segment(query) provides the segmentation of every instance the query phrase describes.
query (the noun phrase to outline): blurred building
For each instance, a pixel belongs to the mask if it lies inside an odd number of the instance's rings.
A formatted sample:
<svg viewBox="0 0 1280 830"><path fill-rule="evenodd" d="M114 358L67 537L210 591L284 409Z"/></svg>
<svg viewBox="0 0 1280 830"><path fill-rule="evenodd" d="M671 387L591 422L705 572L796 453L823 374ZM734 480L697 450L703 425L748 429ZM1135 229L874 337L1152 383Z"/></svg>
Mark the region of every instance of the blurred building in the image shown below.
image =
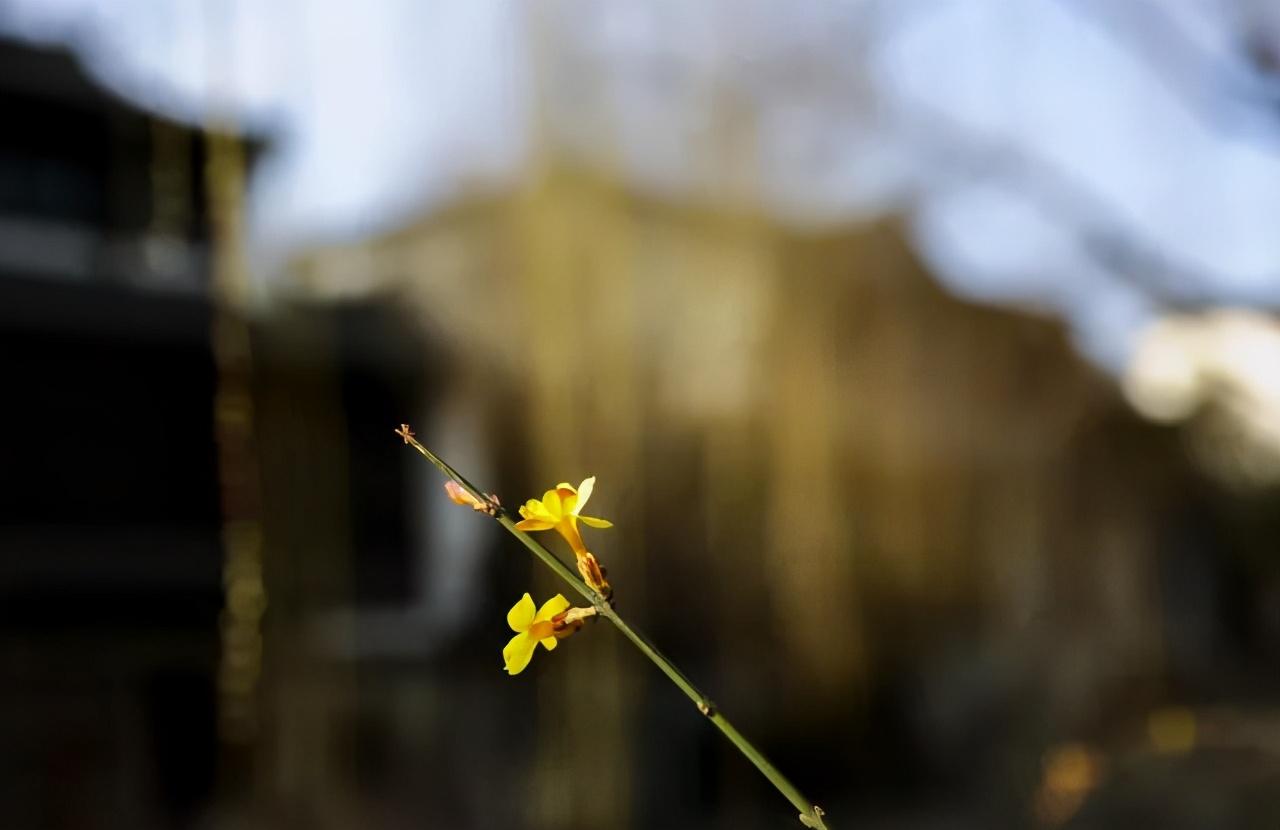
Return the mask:
<svg viewBox="0 0 1280 830"><path fill-rule="evenodd" d="M9 390L0 424L0 695L2 825L17 827L171 827L258 817L291 796L288 769L302 746L277 739L300 722L309 735L344 740L351 731L331 701L342 697L346 674L331 684L312 671L299 691L289 656L306 656L308 612L407 600L412 575L406 506L384 494L406 491L385 413L411 410L428 375L417 336L377 304L351 303L335 310L302 303L242 318L243 311L214 308L215 247L209 188L214 134L131 105L90 81L70 54L3 40L0 44L0 108L10 117L0 143L0 369ZM275 554L265 560L275 614L249 635L278 645L266 675L257 664L262 644L237 653L227 621L228 545L244 532L247 517ZM254 732L231 735L224 728L237 662L246 653L254 662L249 691ZM230 371L215 359L212 330L230 320L248 326L253 358ZM229 463L226 433L214 428L217 413L256 421L262 438ZM315 756L324 771L351 770L340 749L322 738ZM235 140L250 171L265 145L252 136ZM218 410L214 401L229 391L235 406ZM291 808L310 827L317 812ZM294 504L323 511L302 518Z"/></svg>
<svg viewBox="0 0 1280 830"><path fill-rule="evenodd" d="M214 250L208 187L212 134L127 103L89 80L69 53L4 40L0 45L0 107L9 116L0 143L0 371L8 387L0 435L0 689L0 761L5 827L181 827L261 795L266 804L281 793L271 719L252 740L219 745L227 659L224 543L242 483L230 483L215 440L215 393L223 383L212 347ZM249 319L255 348L247 388L250 418L261 419L267 440L250 450L265 487L253 482L253 511L289 516L291 503L321 504L327 521L274 522L265 531L279 556L267 562L286 644L297 631L290 610L405 599L410 578L406 519L402 505L379 494L404 491L385 414L411 408L399 395L424 383L420 344L381 309L354 303L335 311L304 305ZM269 711L306 712L305 694L282 701L266 679L252 697ZM239 140L250 169L264 148L260 139ZM349 453L349 427L358 448L377 445L372 467L363 452ZM324 752L325 769L342 763L336 752ZM350 561L350 543L363 550L359 563ZM337 468L352 476L353 486L331 474Z"/></svg>
<svg viewBox="0 0 1280 830"><path fill-rule="evenodd" d="M6 115L0 142L0 372L7 390L0 434L0 662L3 824L16 827L160 826L192 812L211 795L217 758L214 718L219 612L222 604L219 505L211 405L215 376L209 341L209 237L203 169L209 140L205 132L130 105L89 80L69 53L4 40L0 45L0 108Z"/></svg>

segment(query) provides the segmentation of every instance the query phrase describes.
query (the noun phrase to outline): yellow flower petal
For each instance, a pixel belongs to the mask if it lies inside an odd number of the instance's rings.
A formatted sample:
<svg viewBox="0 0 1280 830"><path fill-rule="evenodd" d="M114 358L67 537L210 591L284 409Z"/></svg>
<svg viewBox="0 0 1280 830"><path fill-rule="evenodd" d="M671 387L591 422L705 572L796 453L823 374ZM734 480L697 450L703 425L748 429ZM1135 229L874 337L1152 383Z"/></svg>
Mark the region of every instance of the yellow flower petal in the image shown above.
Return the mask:
<svg viewBox="0 0 1280 830"><path fill-rule="evenodd" d="M578 504L579 494L572 488L566 488L562 485L557 491L561 500L561 518L567 518L575 515Z"/></svg>
<svg viewBox="0 0 1280 830"><path fill-rule="evenodd" d="M511 676L520 673L529 663L538 641L524 633L519 633L513 637L503 649L504 668Z"/></svg>
<svg viewBox="0 0 1280 830"><path fill-rule="evenodd" d="M547 530L553 528L556 523L548 519L536 518L527 518L515 524L516 529L527 531L538 531Z"/></svg>
<svg viewBox="0 0 1280 830"><path fill-rule="evenodd" d="M527 631L534 621L535 617L535 605L530 595L526 592L521 599L510 609L507 615L508 626L514 631L521 632Z"/></svg>
<svg viewBox="0 0 1280 830"><path fill-rule="evenodd" d="M554 521L558 520L558 516L553 516L546 508L541 501L535 499L531 499L519 508L520 515L525 518L536 518Z"/></svg>
<svg viewBox="0 0 1280 830"><path fill-rule="evenodd" d="M558 484L557 483L556 488L558 491L562 490L566 490L572 493L576 493L577 492L573 486L566 482L562 482Z"/></svg>
<svg viewBox="0 0 1280 830"><path fill-rule="evenodd" d="M542 505L547 514L557 520L562 516L562 504L560 494L555 489L546 491L542 500Z"/></svg>
<svg viewBox="0 0 1280 830"><path fill-rule="evenodd" d="M578 498L573 512L576 514L588 501L593 491L596 478L593 476L587 478L583 481L578 489Z"/></svg>
<svg viewBox="0 0 1280 830"><path fill-rule="evenodd" d="M555 649L559 641L554 637L548 637L550 638L545 638L539 641L544 647L548 651Z"/></svg>
<svg viewBox="0 0 1280 830"><path fill-rule="evenodd" d="M548 620L534 622L526 633L535 640L541 640L546 638L555 636L555 632L554 623Z"/></svg>
<svg viewBox="0 0 1280 830"><path fill-rule="evenodd" d="M535 621L547 621L570 607L569 601L562 594L557 594L541 605L533 619Z"/></svg>
<svg viewBox="0 0 1280 830"><path fill-rule="evenodd" d="M589 526L597 528L610 528L613 526L611 521L594 517L579 515L578 517L581 521Z"/></svg>

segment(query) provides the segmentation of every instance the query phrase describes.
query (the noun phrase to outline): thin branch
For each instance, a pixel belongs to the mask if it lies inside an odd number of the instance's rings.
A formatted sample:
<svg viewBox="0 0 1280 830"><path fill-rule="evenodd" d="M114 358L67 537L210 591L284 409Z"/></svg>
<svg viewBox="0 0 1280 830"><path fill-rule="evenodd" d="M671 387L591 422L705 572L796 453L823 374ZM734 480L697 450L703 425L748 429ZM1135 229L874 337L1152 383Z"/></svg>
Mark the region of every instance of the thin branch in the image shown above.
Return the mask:
<svg viewBox="0 0 1280 830"><path fill-rule="evenodd" d="M515 522L503 508L443 460L420 443L407 425L402 424L395 433L479 502L491 504L493 509L487 512L574 590L592 603L598 614L608 619L631 643L663 672L725 736L800 813L800 821L807 827L827 830L822 809L810 801L744 736L724 716L707 696L697 688L681 670L641 633L635 629L618 614L605 598L593 590L548 549L523 531L516 529Z"/></svg>

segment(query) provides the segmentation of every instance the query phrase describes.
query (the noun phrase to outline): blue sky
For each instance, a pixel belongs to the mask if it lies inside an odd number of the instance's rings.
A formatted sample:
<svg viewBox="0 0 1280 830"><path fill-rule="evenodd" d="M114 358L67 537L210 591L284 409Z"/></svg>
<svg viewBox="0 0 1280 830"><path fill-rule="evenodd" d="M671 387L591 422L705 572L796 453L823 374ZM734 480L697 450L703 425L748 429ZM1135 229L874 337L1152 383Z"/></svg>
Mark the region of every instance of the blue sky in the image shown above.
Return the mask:
<svg viewBox="0 0 1280 830"><path fill-rule="evenodd" d="M143 104L195 121L218 109L275 136L276 145L253 192L253 235L264 262L306 245L391 229L471 188L508 186L519 174L539 119L546 134L588 157L620 161L635 187L703 202L757 192L780 220L800 226L831 226L891 212L907 213L917 247L947 286L965 296L1044 309L1067 317L1085 354L1115 369L1127 360L1134 331L1170 301L1272 304L1280 300L1280 106L1280 88L1238 58L1243 33L1269 31L1280 44L1280 16L1264 3L1169 0L812 0L790 3L736 0L516 4L495 0L343 2L336 0L10 0L0 7L0 28L30 39L70 45L104 83ZM727 93L751 112L759 140L748 163L716 156L709 100ZM534 62L532 50L554 44L553 59Z"/></svg>

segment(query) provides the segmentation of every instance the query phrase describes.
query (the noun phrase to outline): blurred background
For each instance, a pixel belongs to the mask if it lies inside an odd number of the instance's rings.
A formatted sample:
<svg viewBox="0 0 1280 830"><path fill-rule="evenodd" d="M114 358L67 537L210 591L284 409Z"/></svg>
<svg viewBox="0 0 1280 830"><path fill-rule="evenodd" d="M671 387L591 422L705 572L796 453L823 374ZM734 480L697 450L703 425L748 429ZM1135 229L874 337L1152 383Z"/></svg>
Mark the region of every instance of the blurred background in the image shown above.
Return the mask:
<svg viewBox="0 0 1280 830"><path fill-rule="evenodd" d="M0 12L0 718L0 826L8 828L756 828L798 826L792 808L609 625L593 625L513 679L501 670L506 610L528 589L540 600L561 589L508 534L445 499L439 474L391 433L400 422L482 486L514 506L559 481L599 476L590 510L617 527L587 534L615 586L618 603L841 828L1280 828L1280 5L1264 0L575 1L3 0Z"/></svg>

